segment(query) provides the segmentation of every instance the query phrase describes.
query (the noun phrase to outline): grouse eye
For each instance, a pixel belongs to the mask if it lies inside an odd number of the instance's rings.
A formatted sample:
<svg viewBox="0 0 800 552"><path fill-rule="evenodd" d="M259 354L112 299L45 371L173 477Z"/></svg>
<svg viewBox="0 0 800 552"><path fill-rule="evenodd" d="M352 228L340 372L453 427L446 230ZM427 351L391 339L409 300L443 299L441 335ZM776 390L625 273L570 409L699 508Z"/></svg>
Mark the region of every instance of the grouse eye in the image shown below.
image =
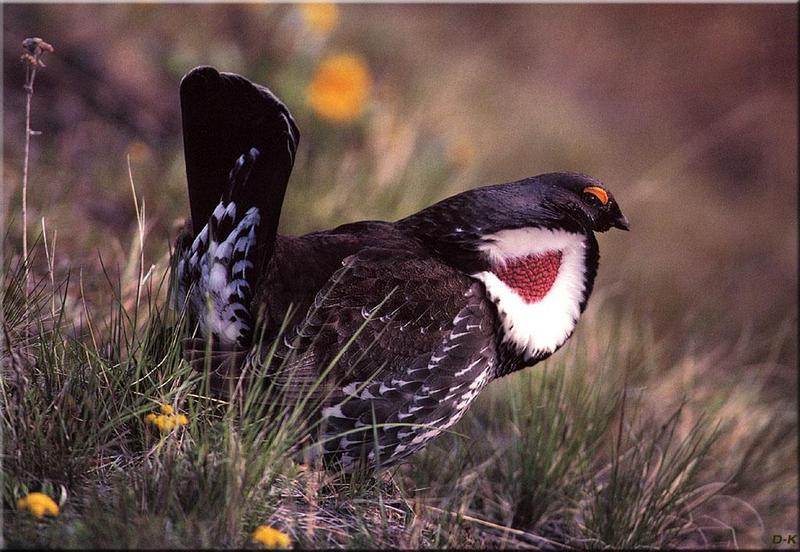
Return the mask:
<svg viewBox="0 0 800 552"><path fill-rule="evenodd" d="M602 206L606 205L609 200L607 192L603 188L596 186L590 186L583 189L583 192L587 199L591 203L598 204Z"/></svg>

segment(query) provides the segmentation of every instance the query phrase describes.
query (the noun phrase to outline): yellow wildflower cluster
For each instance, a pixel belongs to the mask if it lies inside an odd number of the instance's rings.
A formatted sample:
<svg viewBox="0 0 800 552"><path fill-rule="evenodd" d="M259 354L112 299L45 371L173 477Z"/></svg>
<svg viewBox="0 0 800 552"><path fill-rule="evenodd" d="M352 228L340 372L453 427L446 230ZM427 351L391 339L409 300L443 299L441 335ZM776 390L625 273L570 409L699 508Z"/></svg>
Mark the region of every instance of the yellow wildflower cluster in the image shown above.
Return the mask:
<svg viewBox="0 0 800 552"><path fill-rule="evenodd" d="M160 432L165 433L169 432L176 427L184 426L188 424L188 419L184 414L175 415L172 406L165 404L160 405L160 414L149 413L145 417L145 422L153 425L158 428Z"/></svg>
<svg viewBox="0 0 800 552"><path fill-rule="evenodd" d="M353 121L361 115L367 100L370 86L370 78L365 61L359 56L352 54L335 54L323 59L317 69L307 89L307 95L308 103L315 112L322 117L337 123L343 123Z"/></svg>
<svg viewBox="0 0 800 552"><path fill-rule="evenodd" d="M47 495L39 492L33 492L22 498L17 501L17 510L22 511L28 511L38 518L42 518L44 515L57 516L59 513L59 508L55 501Z"/></svg>
<svg viewBox="0 0 800 552"><path fill-rule="evenodd" d="M268 548L274 549L279 548L287 548L291 547L291 541L290 537L281 531L265 525L261 525L253 532L252 537L253 539Z"/></svg>
<svg viewBox="0 0 800 552"><path fill-rule="evenodd" d="M333 3L307 3L300 6L301 15L304 23L308 28L316 33L323 35L328 34L335 27L338 22L339 16L339 9L337 5Z"/></svg>

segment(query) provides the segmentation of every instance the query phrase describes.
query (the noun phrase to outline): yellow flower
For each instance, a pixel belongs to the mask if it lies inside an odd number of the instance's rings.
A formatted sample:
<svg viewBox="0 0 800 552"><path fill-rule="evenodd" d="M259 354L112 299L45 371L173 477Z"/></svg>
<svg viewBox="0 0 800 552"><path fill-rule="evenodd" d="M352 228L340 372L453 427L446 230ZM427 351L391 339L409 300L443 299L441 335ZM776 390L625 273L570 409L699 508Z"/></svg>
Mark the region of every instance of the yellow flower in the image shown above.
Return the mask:
<svg viewBox="0 0 800 552"><path fill-rule="evenodd" d="M253 539L268 548L287 548L291 547L291 540L288 535L276 529L265 525L261 525L253 532L252 537Z"/></svg>
<svg viewBox="0 0 800 552"><path fill-rule="evenodd" d="M333 3L308 3L300 5L301 14L305 25L310 29L320 34L327 34L338 24L339 10L337 5Z"/></svg>
<svg viewBox="0 0 800 552"><path fill-rule="evenodd" d="M152 424L158 428L161 433L166 433L177 427L188 425L189 421L187 416L183 414L174 414L174 409L169 405L164 404L160 406L161 415L152 413L146 415L144 419L146 423Z"/></svg>
<svg viewBox="0 0 800 552"><path fill-rule="evenodd" d="M20 511L29 510L36 518L41 518L45 515L56 516L59 514L59 507L50 497L45 494L38 492L33 492L17 501L17 509Z"/></svg>
<svg viewBox="0 0 800 552"><path fill-rule="evenodd" d="M360 116L366 103L370 84L370 80L366 64L360 56L349 54L339 54L326 57L319 65L307 89L307 99L312 109L323 118L339 123L349 122Z"/></svg>

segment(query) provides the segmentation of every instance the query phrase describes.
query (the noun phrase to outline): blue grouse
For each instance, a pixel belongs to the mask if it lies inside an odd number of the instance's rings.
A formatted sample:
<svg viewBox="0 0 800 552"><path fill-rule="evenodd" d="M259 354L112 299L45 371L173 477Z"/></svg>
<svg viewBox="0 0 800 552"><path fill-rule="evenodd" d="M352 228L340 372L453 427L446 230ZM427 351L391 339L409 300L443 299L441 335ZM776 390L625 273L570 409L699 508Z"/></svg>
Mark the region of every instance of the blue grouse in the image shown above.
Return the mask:
<svg viewBox="0 0 800 552"><path fill-rule="evenodd" d="M607 186L589 176L569 172L544 174L510 183L480 187L455 195L395 222L362 221L300 236L277 234L282 203L299 142L299 131L287 107L268 90L242 77L203 66L185 75L180 88L186 168L191 216L176 244L176 302L196 324L198 338L186 340L185 354L197 369L210 369L218 384L248 371L248 385L260 380L290 397L312 396L314 406L307 419L318 421L319 454L348 473L357 466L386 467L420 449L458 421L481 390L493 380L539 362L553 354L571 336L591 294L600 259L595 234L615 227L627 231L628 223Z"/></svg>

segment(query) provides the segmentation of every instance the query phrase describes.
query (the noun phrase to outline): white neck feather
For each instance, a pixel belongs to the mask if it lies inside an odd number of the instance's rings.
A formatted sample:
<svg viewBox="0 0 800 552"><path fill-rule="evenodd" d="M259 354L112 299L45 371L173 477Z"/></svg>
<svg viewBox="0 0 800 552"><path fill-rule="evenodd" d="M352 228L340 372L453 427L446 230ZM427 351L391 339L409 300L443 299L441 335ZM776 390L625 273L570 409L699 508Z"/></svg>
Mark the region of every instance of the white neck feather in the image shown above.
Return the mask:
<svg viewBox="0 0 800 552"><path fill-rule="evenodd" d="M490 271L476 273L471 276L482 281L486 288L489 298L496 303L504 332L503 341L511 343L527 359L557 350L572 333L580 315L580 304L583 299L585 290L586 252L586 239L584 235L565 231L536 228L525 228L513 230L503 230L485 238L485 243L480 247L487 255L493 266L502 265L507 261L515 258L560 251L562 255L560 268L551 288L541 300L531 303L525 302L519 294Z"/></svg>

